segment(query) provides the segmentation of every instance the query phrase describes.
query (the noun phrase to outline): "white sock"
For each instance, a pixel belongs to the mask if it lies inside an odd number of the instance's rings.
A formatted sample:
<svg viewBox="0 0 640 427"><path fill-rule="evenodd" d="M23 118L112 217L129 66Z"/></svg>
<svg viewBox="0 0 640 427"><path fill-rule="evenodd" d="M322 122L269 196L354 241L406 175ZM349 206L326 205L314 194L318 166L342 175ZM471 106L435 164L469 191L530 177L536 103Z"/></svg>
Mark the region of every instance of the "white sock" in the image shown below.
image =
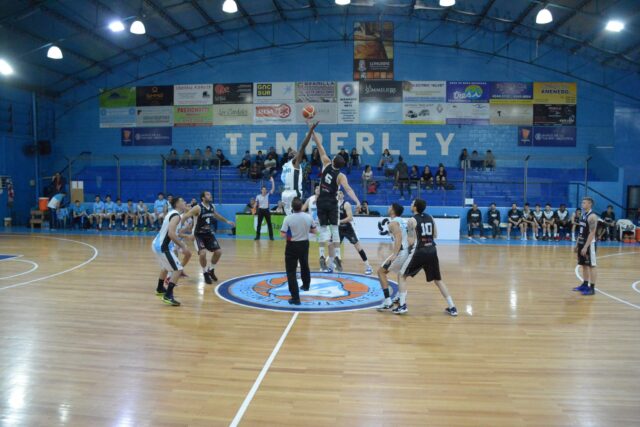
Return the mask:
<svg viewBox="0 0 640 427"><path fill-rule="evenodd" d="M204 267L202 267L202 271L205 273L209 272L208 271L208 267L206 266Z"/></svg>
<svg viewBox="0 0 640 427"><path fill-rule="evenodd" d="M399 301L400 305L402 305L406 304L406 300L407 292L399 292Z"/></svg>
<svg viewBox="0 0 640 427"><path fill-rule="evenodd" d="M336 258L341 259L341 251L340 247L337 247L335 250L335 257L338 257Z"/></svg>
<svg viewBox="0 0 640 427"><path fill-rule="evenodd" d="M390 303L392 302L390 297L386 298L385 297L384 304L388 305L392 304Z"/></svg>
<svg viewBox="0 0 640 427"><path fill-rule="evenodd" d="M320 245L319 250L320 257L325 257L325 249L322 245L321 247Z"/></svg>
<svg viewBox="0 0 640 427"><path fill-rule="evenodd" d="M371 266L368 261L369 260L365 261L364 262L366 267L371 268Z"/></svg>
<svg viewBox="0 0 640 427"><path fill-rule="evenodd" d="M452 296L451 298L450 296L446 298L447 303L449 306L449 308L455 307L455 305L453 301Z"/></svg>

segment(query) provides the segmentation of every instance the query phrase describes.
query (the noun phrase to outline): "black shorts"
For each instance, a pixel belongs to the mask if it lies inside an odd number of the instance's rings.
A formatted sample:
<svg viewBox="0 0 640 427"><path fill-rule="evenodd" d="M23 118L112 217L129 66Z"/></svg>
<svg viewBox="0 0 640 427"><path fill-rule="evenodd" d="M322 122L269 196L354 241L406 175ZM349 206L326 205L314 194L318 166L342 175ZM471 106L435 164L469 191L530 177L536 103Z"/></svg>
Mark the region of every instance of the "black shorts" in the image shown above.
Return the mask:
<svg viewBox="0 0 640 427"><path fill-rule="evenodd" d="M568 220L559 220L555 223L557 224L559 228L567 228L571 226L571 222Z"/></svg>
<svg viewBox="0 0 640 427"><path fill-rule="evenodd" d="M436 248L434 247L424 247L416 250L411 254L407 264L402 268L401 274L405 277L413 277L422 270L424 271L428 282L435 280L442 280L439 265L439 261Z"/></svg>
<svg viewBox="0 0 640 427"><path fill-rule="evenodd" d="M194 242L197 250L199 252L203 250L206 250L210 252L213 252L220 249L220 246L217 239L213 233L208 233L206 234L196 234Z"/></svg>
<svg viewBox="0 0 640 427"><path fill-rule="evenodd" d="M339 226L339 231L340 243L346 238L350 243L354 245L358 243L358 239L352 224L345 224L347 225L343 225Z"/></svg>
<svg viewBox="0 0 640 427"><path fill-rule="evenodd" d="M338 201L336 200L331 200L321 199L317 201L317 214L319 225L322 226L335 225L335 226L339 225L339 216Z"/></svg>
<svg viewBox="0 0 640 427"><path fill-rule="evenodd" d="M577 256L578 258L578 265L589 267L596 267L597 264L596 259L596 246L594 241L590 246L586 252L586 255L582 256L581 252L585 245L579 242L577 246L578 250Z"/></svg>

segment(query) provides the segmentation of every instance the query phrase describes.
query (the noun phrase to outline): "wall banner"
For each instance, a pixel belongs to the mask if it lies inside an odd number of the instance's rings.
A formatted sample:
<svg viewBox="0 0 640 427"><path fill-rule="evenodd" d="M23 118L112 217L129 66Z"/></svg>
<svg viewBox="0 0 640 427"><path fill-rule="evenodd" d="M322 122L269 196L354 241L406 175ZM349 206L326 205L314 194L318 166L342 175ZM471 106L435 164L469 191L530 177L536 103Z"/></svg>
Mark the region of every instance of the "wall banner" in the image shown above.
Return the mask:
<svg viewBox="0 0 640 427"><path fill-rule="evenodd" d="M550 126L548 127L535 126L531 127L518 127L518 146L537 147L575 147L577 140L576 128L568 126Z"/></svg>
<svg viewBox="0 0 640 427"><path fill-rule="evenodd" d="M359 82L340 82L337 84L338 94L338 124L359 124Z"/></svg>
<svg viewBox="0 0 640 427"><path fill-rule="evenodd" d="M534 82L533 86L534 94L534 104L577 104L577 86L575 82Z"/></svg>
<svg viewBox="0 0 640 427"><path fill-rule="evenodd" d="M296 111L295 104L282 103L280 104L260 104L254 105L254 124L292 124L296 123L296 119L295 115Z"/></svg>
<svg viewBox="0 0 640 427"><path fill-rule="evenodd" d="M490 106L490 125L516 125L531 126L533 122L533 112L532 105L527 100L527 103L502 103L502 101L497 102L491 101Z"/></svg>
<svg viewBox="0 0 640 427"><path fill-rule="evenodd" d="M402 123L407 124L445 124L447 112L446 104L444 102L440 103L403 103L403 119Z"/></svg>
<svg viewBox="0 0 640 427"><path fill-rule="evenodd" d="M253 83L240 83L236 84L218 83L214 87L214 104L249 104L253 103Z"/></svg>
<svg viewBox="0 0 640 427"><path fill-rule="evenodd" d="M141 86L136 88L136 106L173 106L173 97L174 93L173 86Z"/></svg>
<svg viewBox="0 0 640 427"><path fill-rule="evenodd" d="M381 22L377 21L375 22L354 22L354 80L376 79L377 80L393 80L394 76L394 66L393 62L394 58L394 23L389 21Z"/></svg>
<svg viewBox="0 0 640 427"><path fill-rule="evenodd" d="M293 103L295 100L295 83L291 82L280 82L278 83L255 83L253 89L253 100L254 104L269 103L278 103L282 102L287 103Z"/></svg>
<svg viewBox="0 0 640 427"><path fill-rule="evenodd" d="M165 106L167 107L138 107L136 110L136 127L155 127L174 126L173 107Z"/></svg>
<svg viewBox="0 0 640 427"><path fill-rule="evenodd" d="M172 128L168 127L160 127L158 128L125 128L121 129L121 146L145 146L172 145Z"/></svg>
<svg viewBox="0 0 640 427"><path fill-rule="evenodd" d="M131 127L136 126L136 107L124 107L122 108L100 108L99 114L100 114L99 120L100 128L110 128Z"/></svg>
<svg viewBox="0 0 640 427"><path fill-rule="evenodd" d="M446 124L451 125L488 125L490 122L490 109L488 103L451 103L447 105L447 113Z"/></svg>
<svg viewBox="0 0 640 427"><path fill-rule="evenodd" d="M408 103L444 103L446 100L446 81L403 81L403 102Z"/></svg>
<svg viewBox="0 0 640 427"><path fill-rule="evenodd" d="M402 103L402 81L361 81L359 85L359 103Z"/></svg>
<svg viewBox="0 0 640 427"><path fill-rule="evenodd" d="M360 103L360 109L359 116L361 124L402 124L403 104L401 103L374 103L370 102L368 103Z"/></svg>
<svg viewBox="0 0 640 427"><path fill-rule="evenodd" d="M323 103L319 102L313 104L316 112L313 121L318 121L323 124L337 124L337 110L338 108L337 103ZM301 124L307 123L307 119L303 118L302 112L303 108L308 104L306 103L296 103L296 123Z"/></svg>
<svg viewBox="0 0 640 427"><path fill-rule="evenodd" d="M491 100L533 100L533 83L529 82L490 82L490 90Z"/></svg>
<svg viewBox="0 0 640 427"><path fill-rule="evenodd" d="M252 104L222 104L222 105L213 105L213 121L214 125L249 125L253 124L254 117L253 106Z"/></svg>
<svg viewBox="0 0 640 427"><path fill-rule="evenodd" d="M187 84L183 85L174 85L174 105L211 105L213 101L213 84Z"/></svg>
<svg viewBox="0 0 640 427"><path fill-rule="evenodd" d="M447 103L476 103L489 102L490 89L488 82L483 82L447 81Z"/></svg>
<svg viewBox="0 0 640 427"><path fill-rule="evenodd" d="M562 126L576 126L576 105L564 104L566 105L544 104L534 104L533 109L533 124L536 125L551 126L555 125Z"/></svg>
<svg viewBox="0 0 640 427"><path fill-rule="evenodd" d="M336 82L299 82L295 84L295 97L297 103L337 103Z"/></svg>
<svg viewBox="0 0 640 427"><path fill-rule="evenodd" d="M99 94L99 104L100 108L111 108L136 107L136 87L122 87L124 88L110 89L100 89Z"/></svg>
<svg viewBox="0 0 640 427"><path fill-rule="evenodd" d="M208 126L213 125L213 105L198 105L194 106L174 106L174 126L179 127Z"/></svg>

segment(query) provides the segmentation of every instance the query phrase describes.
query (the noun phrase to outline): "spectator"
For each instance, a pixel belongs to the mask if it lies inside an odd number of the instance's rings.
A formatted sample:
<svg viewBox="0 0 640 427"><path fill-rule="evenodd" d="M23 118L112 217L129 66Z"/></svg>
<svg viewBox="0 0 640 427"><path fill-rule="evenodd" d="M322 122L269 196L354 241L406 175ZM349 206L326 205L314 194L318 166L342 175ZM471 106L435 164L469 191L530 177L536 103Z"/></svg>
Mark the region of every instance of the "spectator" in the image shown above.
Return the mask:
<svg viewBox="0 0 640 427"><path fill-rule="evenodd" d="M484 168L492 171L495 170L496 166L496 160L491 150L487 150L485 155L484 164Z"/></svg>
<svg viewBox="0 0 640 427"><path fill-rule="evenodd" d="M362 174L362 178L367 194L373 194L377 193L377 184L375 181L372 169L370 165L366 165L364 170Z"/></svg>
<svg viewBox="0 0 640 427"><path fill-rule="evenodd" d="M616 231L616 217L612 205L608 205L607 210L602 213L601 218L603 220L605 228L605 232L603 235L602 240L607 240L611 241L618 238Z"/></svg>
<svg viewBox="0 0 640 427"><path fill-rule="evenodd" d="M166 164L171 167L175 167L174 168L178 166L178 156L176 150L173 148L171 148L169 153L166 158Z"/></svg>
<svg viewBox="0 0 640 427"><path fill-rule="evenodd" d="M89 217L90 224L93 225L94 221L97 221L97 226L100 231L102 228L102 222L104 211L104 204L101 200L100 196L96 194L91 213Z"/></svg>
<svg viewBox="0 0 640 427"><path fill-rule="evenodd" d="M203 158L203 166L208 170L210 169L213 163L214 159L213 151L211 146L207 146L204 153Z"/></svg>
<svg viewBox="0 0 640 427"><path fill-rule="evenodd" d="M538 224L533 214L533 213L530 209L530 204L525 202L524 208L522 212L522 219L524 226L524 234L526 238L528 228L531 228L532 236L533 240L537 240L538 230Z"/></svg>
<svg viewBox="0 0 640 427"><path fill-rule="evenodd" d="M519 228L521 232L521 240L526 240L526 236L524 230L524 224L522 220L522 212L517 208L517 204L513 202L511 209L508 213L507 234L507 240L510 240L511 232L512 228Z"/></svg>
<svg viewBox="0 0 640 427"><path fill-rule="evenodd" d="M408 166L404 161L402 156L399 156L399 161L396 166L395 173L395 180L396 186L399 186L400 192L400 200L404 200L404 190L406 185L410 198L411 196L411 190L409 187L409 170Z"/></svg>
<svg viewBox="0 0 640 427"><path fill-rule="evenodd" d="M323 164L322 163L318 149L314 147L312 151L311 158L311 166L319 167Z"/></svg>
<svg viewBox="0 0 640 427"><path fill-rule="evenodd" d="M269 149L267 153L267 158L270 154L276 162L277 167L281 166L280 165L279 161L280 161L279 157L274 147L269 147Z"/></svg>
<svg viewBox="0 0 640 427"><path fill-rule="evenodd" d="M362 201L360 208L356 211L356 214L359 215L370 215L370 213L368 203L367 201Z"/></svg>
<svg viewBox="0 0 640 427"><path fill-rule="evenodd" d="M107 195L105 200L104 207L104 212L103 219L108 220L108 227L110 231L112 229L115 221L116 208L115 204L112 200L110 195Z"/></svg>
<svg viewBox="0 0 640 427"><path fill-rule="evenodd" d="M247 173L248 175L251 166L250 162L246 159L243 158L241 162L237 167L239 169L240 177L244 177Z"/></svg>
<svg viewBox="0 0 640 427"><path fill-rule="evenodd" d="M441 189L445 189L445 187L447 183L447 172L443 164L441 163L440 163L435 177L436 183Z"/></svg>
<svg viewBox="0 0 640 427"><path fill-rule="evenodd" d="M547 203L543 212L543 240L550 240L557 236L558 238L556 218L555 213L552 209L550 204Z"/></svg>
<svg viewBox="0 0 640 427"><path fill-rule="evenodd" d="M421 180L423 184L429 188L433 186L434 181L434 177L428 165L426 165L423 170L421 177Z"/></svg>
<svg viewBox="0 0 640 427"><path fill-rule="evenodd" d="M191 154L189 149L185 149L181 158L180 163L181 168L188 169L192 168L192 159Z"/></svg>
<svg viewBox="0 0 640 427"><path fill-rule="evenodd" d="M195 207L198 203L197 199L196 198L192 198L190 203L189 206L191 207Z"/></svg>
<svg viewBox="0 0 640 427"><path fill-rule="evenodd" d="M569 212L566 208L566 204L561 204L559 209L555 213L559 235L561 236L561 230L565 230L565 240L569 240L570 237L569 232L571 225L571 220Z"/></svg>
<svg viewBox="0 0 640 427"><path fill-rule="evenodd" d="M410 187L410 189L415 189L417 188L417 184L420 179L420 173L418 168L417 165L413 165L409 173Z"/></svg>
<svg viewBox="0 0 640 427"><path fill-rule="evenodd" d="M496 204L491 202L490 208L487 213L487 222L491 228L492 232L492 238L495 239L500 235L500 220L501 222L500 213L496 208Z"/></svg>
<svg viewBox="0 0 640 427"><path fill-rule="evenodd" d="M358 154L358 152L356 148L353 148L350 154L352 166L355 168L359 168L361 163L360 158L360 154Z"/></svg>
<svg viewBox="0 0 640 427"><path fill-rule="evenodd" d="M473 170L481 170L483 167L484 162L483 161L480 157L478 151L474 150L471 155L470 161L470 165Z"/></svg>
<svg viewBox="0 0 640 427"><path fill-rule="evenodd" d="M197 148L194 153L192 157L192 163L198 170L202 170L204 165L204 158L202 152L200 148Z"/></svg>
<svg viewBox="0 0 640 427"><path fill-rule="evenodd" d="M218 167L223 166L227 166L231 165L230 161L226 159L221 149L217 148L214 160L215 163Z"/></svg>
<svg viewBox="0 0 640 427"><path fill-rule="evenodd" d="M256 211L257 213L256 206L256 202L255 198L251 197L249 201L245 206L243 213L255 215Z"/></svg>
<svg viewBox="0 0 640 427"><path fill-rule="evenodd" d="M250 164L251 162L251 157L250 152L251 151L247 150L246 149L245 154L243 157L243 160L247 160Z"/></svg>
<svg viewBox="0 0 640 427"><path fill-rule="evenodd" d="M88 220L88 216L86 210L82 206L79 200L75 200L74 205L72 208L72 228L74 228L77 224L80 230L85 228L85 224Z"/></svg>
<svg viewBox="0 0 640 427"><path fill-rule="evenodd" d="M395 179L396 171L396 164L392 156L386 162L384 165L384 173L385 177L394 177Z"/></svg>
<svg viewBox="0 0 640 427"><path fill-rule="evenodd" d="M249 176L253 181L260 179L261 176L260 163L256 162L252 163L249 168Z"/></svg>
<svg viewBox="0 0 640 427"><path fill-rule="evenodd" d="M263 177L269 179L267 178L272 178L277 172L277 162L276 160L271 153L269 153L263 165Z"/></svg>
<svg viewBox="0 0 640 427"><path fill-rule="evenodd" d="M378 165L378 170L382 170L383 168L387 169L386 165L389 161L393 161L393 159L390 153L389 149L385 149L382 155Z"/></svg>
<svg viewBox="0 0 640 427"><path fill-rule="evenodd" d="M284 203L283 201L279 201L275 207L271 208L272 212L276 214L285 214Z"/></svg>
<svg viewBox="0 0 640 427"><path fill-rule="evenodd" d="M164 195L161 191L157 196L157 200L154 203L153 212L149 214L149 225L151 228L157 219L157 228L160 229L165 216L168 211L168 202L164 199Z"/></svg>
<svg viewBox="0 0 640 427"><path fill-rule="evenodd" d="M122 204L121 199L117 197L115 207L115 224L119 219L121 222L121 227L126 230L126 222L127 206Z"/></svg>
<svg viewBox="0 0 640 427"><path fill-rule="evenodd" d="M473 203L472 208L468 211L467 216L468 238L471 239L475 236L475 230L479 231L480 237L484 239L482 232L482 215L476 203Z"/></svg>
<svg viewBox="0 0 640 427"><path fill-rule="evenodd" d="M143 231L147 231L147 228L151 219L150 217L151 215L148 211L148 206L142 201L144 200L140 200L136 206L136 223L134 228L134 232L140 229Z"/></svg>
<svg viewBox="0 0 640 427"><path fill-rule="evenodd" d="M136 225L136 207L133 203L132 198L127 201L126 211L124 219L124 222L125 230L129 229L129 220L131 220L131 228L132 232L135 229Z"/></svg>
<svg viewBox="0 0 640 427"><path fill-rule="evenodd" d="M469 157L468 152L466 148L463 148L460 155L459 156L460 168L461 170L468 169L470 166Z"/></svg>
<svg viewBox="0 0 640 427"><path fill-rule="evenodd" d="M574 242L576 241L576 229L579 229L581 220L582 214L581 208L577 208L573 215L571 217L571 241Z"/></svg>
<svg viewBox="0 0 640 427"><path fill-rule="evenodd" d="M261 168L265 160L265 156L263 154L262 150L259 150L256 155L254 163L258 165L259 168Z"/></svg>
<svg viewBox="0 0 640 427"><path fill-rule="evenodd" d="M57 172L53 175L51 185L51 190L50 194L54 194L64 193L66 190L66 179L58 172Z"/></svg>

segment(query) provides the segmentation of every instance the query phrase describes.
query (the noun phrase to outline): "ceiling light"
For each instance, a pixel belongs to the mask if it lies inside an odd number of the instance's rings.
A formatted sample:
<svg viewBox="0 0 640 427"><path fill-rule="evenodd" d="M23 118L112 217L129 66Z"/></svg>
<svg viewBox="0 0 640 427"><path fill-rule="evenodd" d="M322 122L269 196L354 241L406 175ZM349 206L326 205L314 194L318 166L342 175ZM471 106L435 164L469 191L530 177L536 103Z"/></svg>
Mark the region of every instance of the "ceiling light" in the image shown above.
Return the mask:
<svg viewBox="0 0 640 427"><path fill-rule="evenodd" d="M238 11L238 7L235 1L236 0L225 0L223 4L222 9L225 13L235 13Z"/></svg>
<svg viewBox="0 0 640 427"><path fill-rule="evenodd" d="M124 24L119 20L116 20L109 23L108 28L113 32L120 32L125 30Z"/></svg>
<svg viewBox="0 0 640 427"><path fill-rule="evenodd" d="M623 30L625 26L623 22L615 20L609 20L605 28L606 30L614 32L619 32Z"/></svg>
<svg viewBox="0 0 640 427"><path fill-rule="evenodd" d="M47 55L48 58L57 60L63 58L63 54L60 48L54 45L48 48Z"/></svg>
<svg viewBox="0 0 640 427"><path fill-rule="evenodd" d="M553 21L553 18L551 13L548 9L544 8L538 12L538 13L536 17L536 24L543 24L541 25L547 24Z"/></svg>
<svg viewBox="0 0 640 427"><path fill-rule="evenodd" d="M439 3L440 6L443 7L447 7L454 6L456 2L455 0L440 0Z"/></svg>
<svg viewBox="0 0 640 427"><path fill-rule="evenodd" d="M7 76L12 74L15 72L14 71L11 65L5 60L0 58L0 74Z"/></svg>
<svg viewBox="0 0 640 427"><path fill-rule="evenodd" d="M351 0L335 0L335 3L338 5L342 6L349 5L351 2Z"/></svg>
<svg viewBox="0 0 640 427"><path fill-rule="evenodd" d="M130 28L130 32L134 34L141 35L146 33L146 29L143 22L139 20L135 20L131 25Z"/></svg>

